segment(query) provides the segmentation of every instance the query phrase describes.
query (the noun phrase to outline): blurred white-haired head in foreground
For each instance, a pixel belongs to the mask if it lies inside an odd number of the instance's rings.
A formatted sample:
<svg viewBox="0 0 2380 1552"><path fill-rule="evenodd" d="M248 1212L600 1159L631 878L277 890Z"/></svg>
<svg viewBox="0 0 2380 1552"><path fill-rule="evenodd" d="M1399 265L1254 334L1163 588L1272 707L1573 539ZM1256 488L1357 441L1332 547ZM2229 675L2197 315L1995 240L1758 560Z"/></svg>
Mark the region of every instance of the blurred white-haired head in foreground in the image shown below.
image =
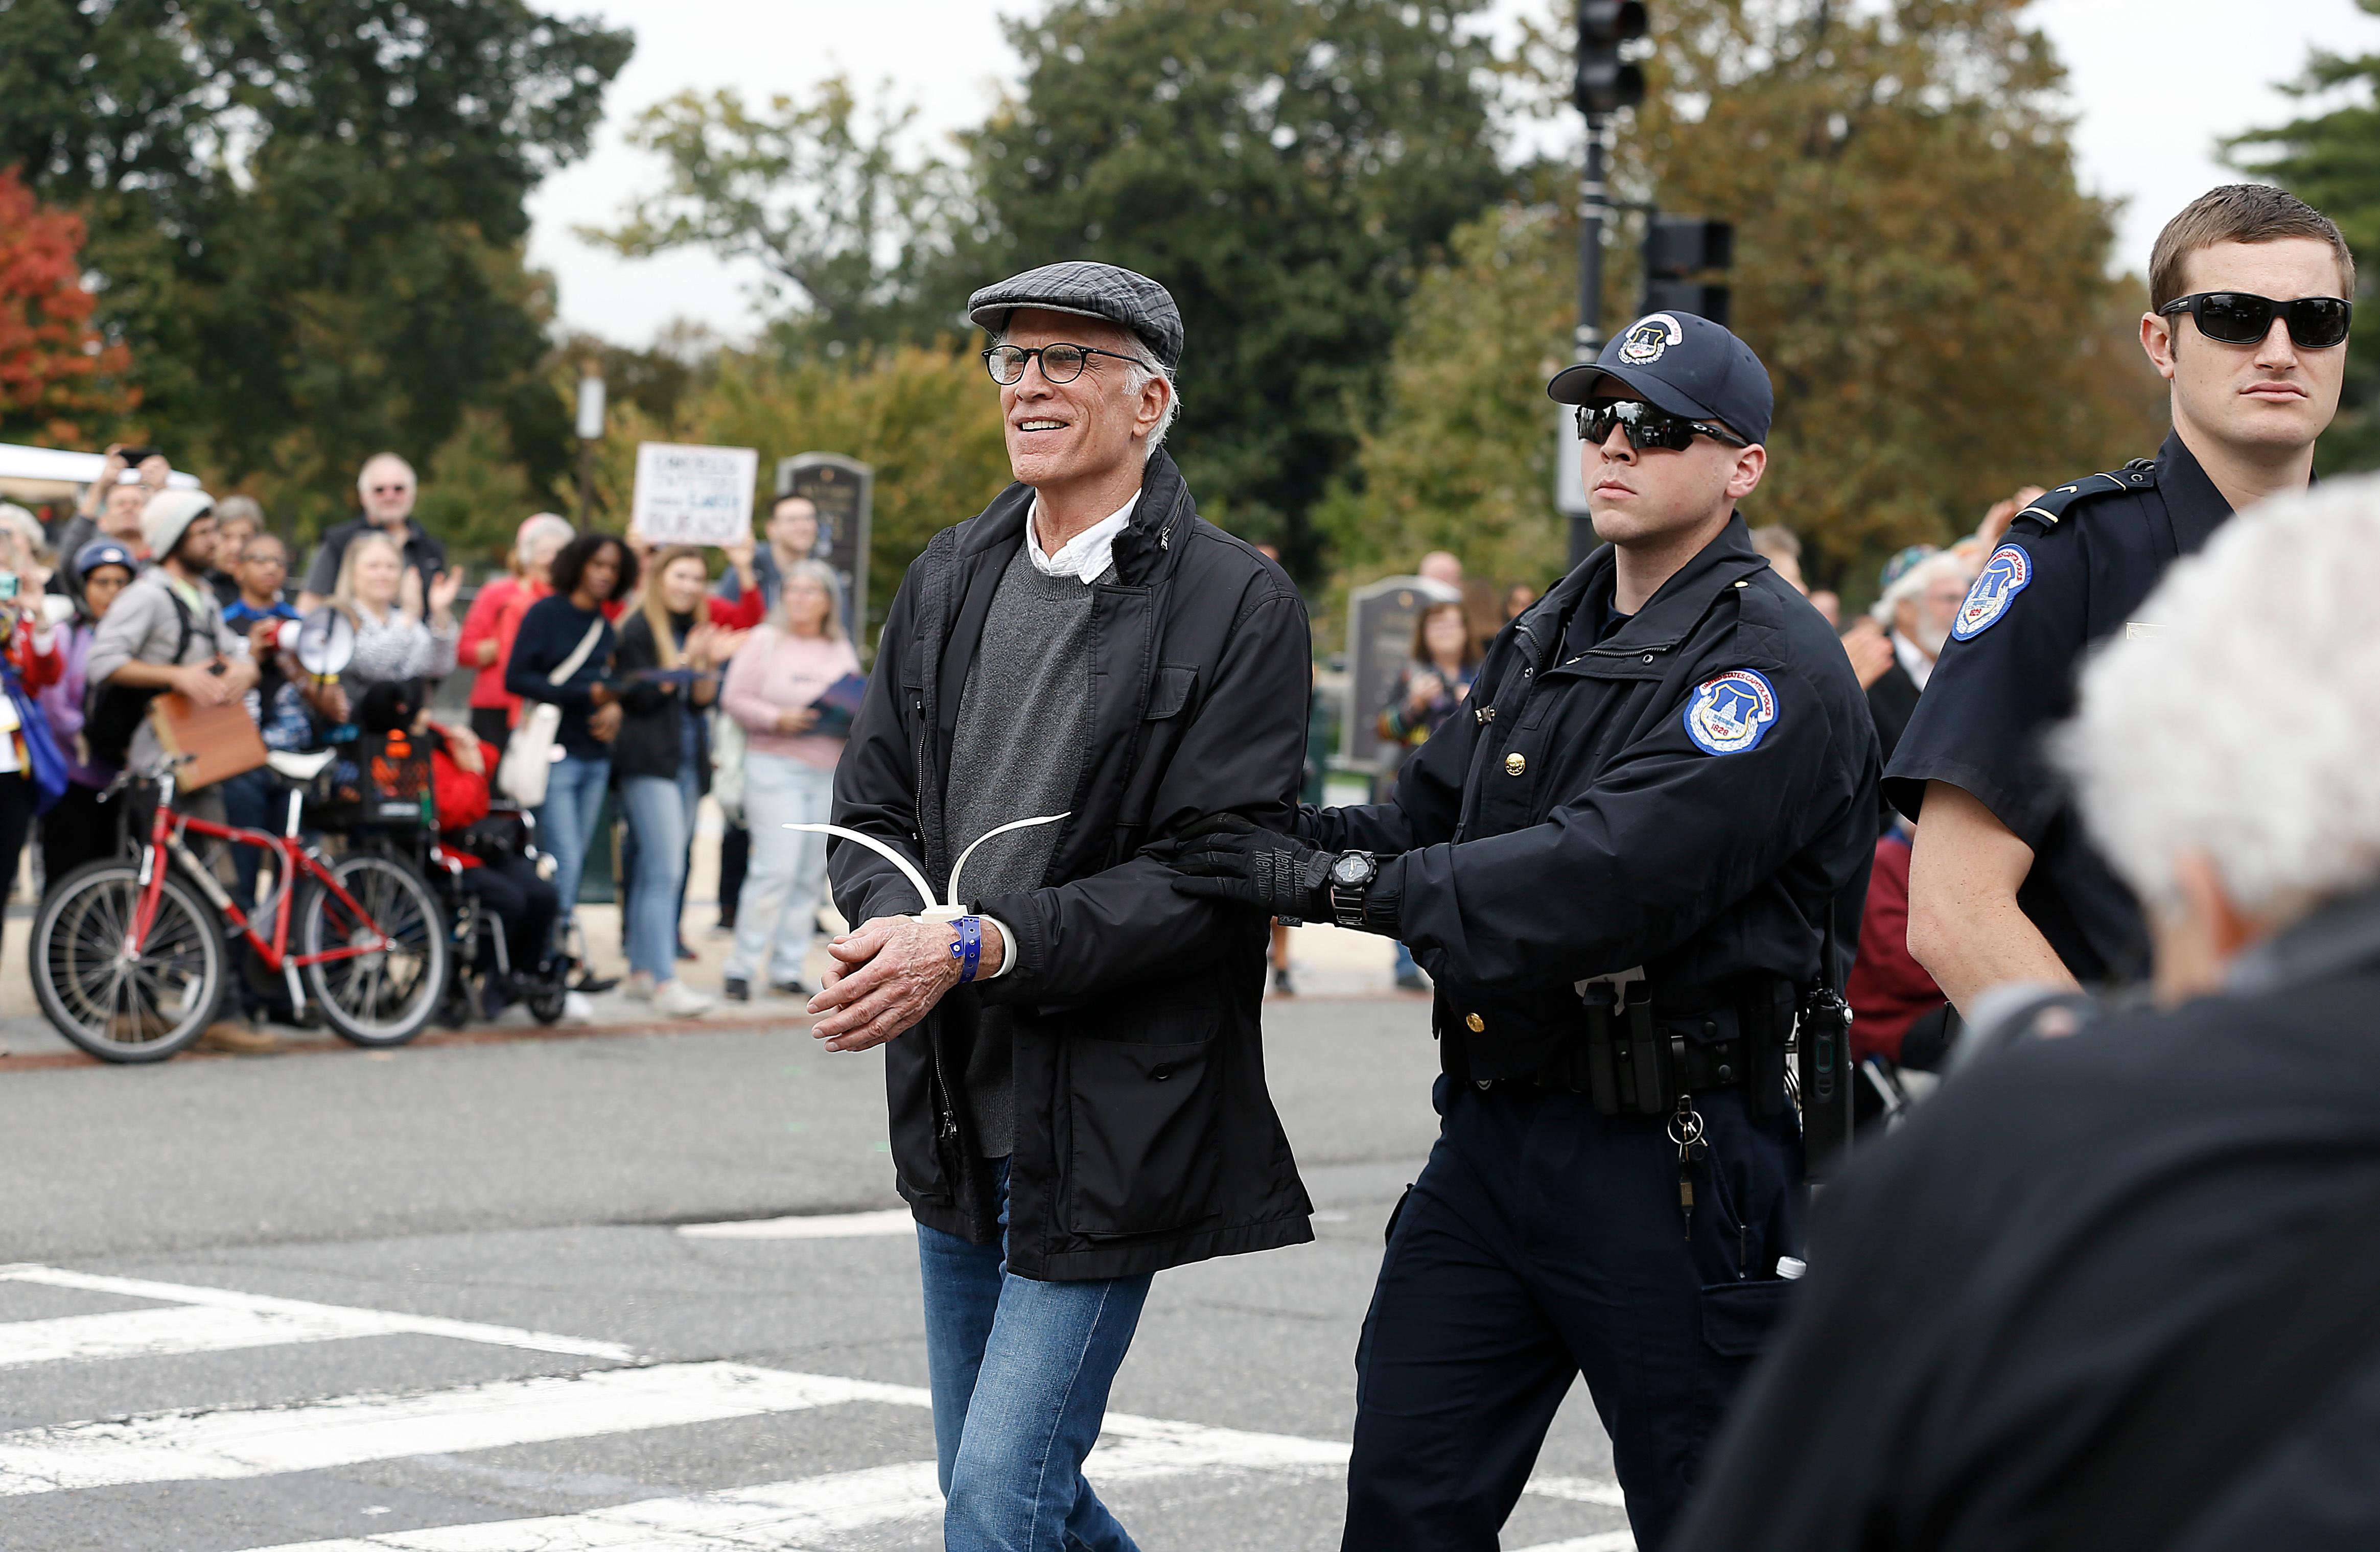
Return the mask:
<svg viewBox="0 0 2380 1552"><path fill-rule="evenodd" d="M2199 554L2174 564L2126 632L2097 653L2082 674L2077 716L2060 734L2058 750L2095 840L2146 907L2155 936L2157 995L2168 1003L2216 988L2237 955L2328 903L2380 882L2380 476L2338 480L2260 506L2225 525Z"/></svg>

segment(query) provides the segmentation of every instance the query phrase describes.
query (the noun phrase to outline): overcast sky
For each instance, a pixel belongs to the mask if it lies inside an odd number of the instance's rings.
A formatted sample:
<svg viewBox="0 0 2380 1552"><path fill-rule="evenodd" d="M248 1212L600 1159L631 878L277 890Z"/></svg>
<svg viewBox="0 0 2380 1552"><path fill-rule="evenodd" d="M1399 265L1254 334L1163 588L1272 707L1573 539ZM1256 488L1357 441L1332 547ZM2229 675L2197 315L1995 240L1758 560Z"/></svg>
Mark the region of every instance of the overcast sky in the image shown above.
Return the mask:
<svg viewBox="0 0 2380 1552"><path fill-rule="evenodd" d="M637 32L637 51L609 94L611 115L591 157L550 180L532 200L531 261L558 275L565 322L625 344L643 345L674 319L693 320L732 338L748 333L753 321L743 272L695 251L625 261L574 236L572 226L613 222L629 192L658 186L658 164L622 144L618 127L641 108L686 89L737 88L752 100L807 88L840 68L872 94L880 81L920 108L920 129L937 136L978 122L1017 69L996 18L1028 8L1033 0L869 0L864 6L824 0L602 0L588 8ZM2313 43L2351 55L2380 50L2380 24L2348 0L2281 0L2280 5L2243 6L2237 0L2036 0L2033 12L2069 68L2083 178L2090 188L2128 200L2118 257L2123 266L2144 272L2149 246L2161 222L2190 197L2230 176L2215 158L2223 136L2287 117L2293 106L2275 87L2299 75ZM1539 8L1543 0L1496 0L1499 22Z"/></svg>

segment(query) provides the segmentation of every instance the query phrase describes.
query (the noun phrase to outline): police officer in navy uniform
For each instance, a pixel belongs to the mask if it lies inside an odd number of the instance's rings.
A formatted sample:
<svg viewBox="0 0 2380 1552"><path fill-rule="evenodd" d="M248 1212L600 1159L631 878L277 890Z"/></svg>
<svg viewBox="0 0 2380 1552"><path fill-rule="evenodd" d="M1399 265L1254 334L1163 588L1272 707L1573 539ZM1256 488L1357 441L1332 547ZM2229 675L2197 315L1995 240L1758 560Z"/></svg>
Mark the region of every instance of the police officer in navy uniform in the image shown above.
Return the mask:
<svg viewBox="0 0 2380 1552"><path fill-rule="evenodd" d="M2210 190L2169 221L2152 250L2152 309L2140 321L2143 348L2171 387L2172 430L2155 457L2057 487L2020 512L1978 576L1887 773L1884 796L1917 823L1912 861L1909 947L1956 1005L1968 1013L1990 988L2024 984L2058 992L2138 980L2147 970L2147 936L2138 903L2088 844L2045 756L2043 735L2071 711L2078 662L2091 644L2112 636L2150 634L2175 623L2140 617L2140 605L2173 559L2194 552L2234 510L2309 483L2314 441L2334 416L2341 383L2353 285L2353 261L2333 222L2269 185L2238 185Z"/></svg>
<svg viewBox="0 0 2380 1552"><path fill-rule="evenodd" d="M1595 365L1566 369L1548 393L1580 408L1585 482L1602 547L1497 637L1464 704L1402 770L1393 804L1303 812L1293 837L1230 823L1181 845L1177 888L1398 938L1435 979L1441 1138L1398 1211L1357 1356L1358 1395L1344 1546L1352 1552L1491 1550L1560 1400L1582 1372L1608 1430L1638 1545L1659 1546L1727 1400L1786 1302L1800 1247L1803 1147L1783 1080L1785 1043L1802 1002L1846 973L1876 832L1878 743L1844 650L1821 616L1755 552L1735 507L1761 480L1773 397L1763 363L1724 327L1682 312L1639 319Z"/></svg>

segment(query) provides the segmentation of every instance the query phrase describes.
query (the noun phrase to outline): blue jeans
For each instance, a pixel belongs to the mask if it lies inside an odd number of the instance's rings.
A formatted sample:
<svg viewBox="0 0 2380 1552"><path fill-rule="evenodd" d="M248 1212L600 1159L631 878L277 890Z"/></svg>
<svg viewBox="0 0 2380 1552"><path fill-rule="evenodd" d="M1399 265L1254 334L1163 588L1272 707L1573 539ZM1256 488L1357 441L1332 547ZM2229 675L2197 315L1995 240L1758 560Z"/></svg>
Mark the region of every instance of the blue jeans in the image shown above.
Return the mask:
<svg viewBox="0 0 2380 1552"><path fill-rule="evenodd" d="M792 758L755 752L747 755L745 804L750 830L749 862L736 914L736 939L724 968L725 977L749 981L764 973L771 985L799 981L815 938L825 878L826 836L783 829L788 822L824 822L831 817L833 772Z"/></svg>
<svg viewBox="0 0 2380 1552"><path fill-rule="evenodd" d="M561 906L556 924L556 949L560 949L571 920L585 865L609 780L611 763L608 758L589 759L568 756L551 766L545 800L538 812L538 844L556 859L553 882Z"/></svg>
<svg viewBox="0 0 2380 1552"><path fill-rule="evenodd" d="M1097 1441L1112 1381L1129 1346L1151 1282L1149 1275L1099 1281L1043 1282L1005 1273L1006 1165L1000 1165L1002 1243L979 1246L920 1223L918 1238L939 1479L946 1497L944 1552L1136 1552L1136 1547L1082 1476L1082 1463Z"/></svg>
<svg viewBox="0 0 2380 1552"><path fill-rule="evenodd" d="M227 824L280 835L286 827L288 788L277 782L269 769L260 769L226 779L219 786ZM266 854L252 846L229 846L235 879L232 897L261 938L271 940L270 920L258 920L255 905L258 879ZM274 1010L255 989L246 974L237 973L230 977L242 1012L254 1019ZM232 964L238 966L242 956L254 953L242 937L231 938Z"/></svg>
<svg viewBox="0 0 2380 1552"><path fill-rule="evenodd" d="M657 984L675 979L679 898L699 794L697 774L691 768L682 768L674 779L637 775L621 780L622 798L629 828L637 842L633 890L628 907L627 954L631 971L650 975Z"/></svg>

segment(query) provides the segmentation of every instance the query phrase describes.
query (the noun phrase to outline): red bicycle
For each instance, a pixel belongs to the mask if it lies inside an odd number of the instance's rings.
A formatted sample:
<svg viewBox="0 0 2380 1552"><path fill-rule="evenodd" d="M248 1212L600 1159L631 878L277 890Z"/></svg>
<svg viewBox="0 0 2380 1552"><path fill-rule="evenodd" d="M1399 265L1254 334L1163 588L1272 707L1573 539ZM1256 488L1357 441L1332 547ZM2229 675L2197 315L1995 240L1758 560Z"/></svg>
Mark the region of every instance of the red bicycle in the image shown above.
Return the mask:
<svg viewBox="0 0 2380 1552"><path fill-rule="evenodd" d="M445 914L419 871L392 855L363 847L330 859L298 837L304 786L321 773L334 753L295 754L271 753L269 767L291 783L285 834L228 827L174 810L176 759L159 773L155 809L137 861L120 857L87 865L56 882L40 907L30 944L32 979L44 1014L70 1041L95 1057L116 1063L162 1061L191 1043L216 1014L229 965L226 928L243 938L261 972L284 977L293 1008L311 998L336 1034L360 1047L390 1047L410 1040L429 1022L446 982L449 947ZM273 858L273 894L250 909L234 899L187 844L190 835L257 848Z"/></svg>

